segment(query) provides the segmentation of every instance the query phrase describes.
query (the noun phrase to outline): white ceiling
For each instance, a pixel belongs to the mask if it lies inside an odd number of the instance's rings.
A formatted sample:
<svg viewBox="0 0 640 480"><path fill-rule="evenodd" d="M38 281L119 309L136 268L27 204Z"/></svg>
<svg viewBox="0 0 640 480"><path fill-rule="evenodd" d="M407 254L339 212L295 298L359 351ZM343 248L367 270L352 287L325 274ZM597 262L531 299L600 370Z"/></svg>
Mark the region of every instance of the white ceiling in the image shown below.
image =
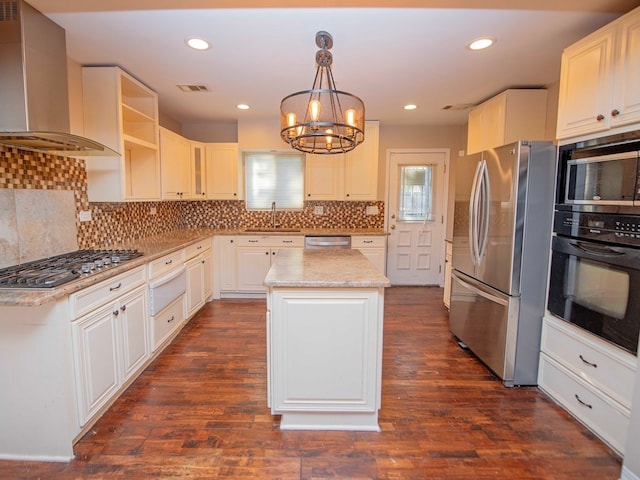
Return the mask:
<svg viewBox="0 0 640 480"><path fill-rule="evenodd" d="M156 0L151 8L146 0L31 0L27 1L67 30L67 55L81 64L117 64L159 93L160 111L181 123L235 122L239 118L277 118L281 99L292 92L311 88L315 71L315 32L326 29L333 37L333 72L338 88L362 97L366 106L366 117L386 124L449 125L466 123L467 111L443 110L446 105L476 104L507 88L550 85L558 80L561 52L566 46L640 4L637 0L489 0L482 2L483 8L466 8L481 3L473 0L381 1L318 1L319 8L283 8L300 1L263 2L240 0ZM486 51L471 52L464 45L481 36L496 37L497 44ZM212 42L212 49L200 53L185 47L185 39L196 35ZM183 93L176 84L204 84L212 91L203 93ZM403 111L403 104L417 103L418 110ZM252 106L247 112L235 109L239 102ZM272 8L253 8L268 3ZM217 8L206 7L214 2Z"/></svg>

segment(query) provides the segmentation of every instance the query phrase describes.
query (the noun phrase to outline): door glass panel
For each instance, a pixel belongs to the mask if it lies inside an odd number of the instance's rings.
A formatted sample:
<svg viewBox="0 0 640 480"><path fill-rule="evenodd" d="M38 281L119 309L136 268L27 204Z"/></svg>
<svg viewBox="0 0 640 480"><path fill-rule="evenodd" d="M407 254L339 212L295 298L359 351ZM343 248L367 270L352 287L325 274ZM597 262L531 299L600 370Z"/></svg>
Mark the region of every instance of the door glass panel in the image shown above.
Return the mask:
<svg viewBox="0 0 640 480"><path fill-rule="evenodd" d="M400 167L399 210L399 221L418 221L433 220L433 215L432 209L433 201L433 175L432 166L417 166L405 165Z"/></svg>

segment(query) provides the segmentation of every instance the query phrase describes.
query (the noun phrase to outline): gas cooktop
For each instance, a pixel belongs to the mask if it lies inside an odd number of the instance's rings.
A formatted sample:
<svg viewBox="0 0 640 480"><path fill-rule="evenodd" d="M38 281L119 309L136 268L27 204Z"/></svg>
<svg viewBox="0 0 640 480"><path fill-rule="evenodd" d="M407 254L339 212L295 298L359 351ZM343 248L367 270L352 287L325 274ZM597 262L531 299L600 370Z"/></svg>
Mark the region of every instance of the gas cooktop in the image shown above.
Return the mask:
<svg viewBox="0 0 640 480"><path fill-rule="evenodd" d="M0 288L51 288L62 285L71 281L103 271L143 255L143 253L136 250L127 249L117 250L80 250L0 269Z"/></svg>

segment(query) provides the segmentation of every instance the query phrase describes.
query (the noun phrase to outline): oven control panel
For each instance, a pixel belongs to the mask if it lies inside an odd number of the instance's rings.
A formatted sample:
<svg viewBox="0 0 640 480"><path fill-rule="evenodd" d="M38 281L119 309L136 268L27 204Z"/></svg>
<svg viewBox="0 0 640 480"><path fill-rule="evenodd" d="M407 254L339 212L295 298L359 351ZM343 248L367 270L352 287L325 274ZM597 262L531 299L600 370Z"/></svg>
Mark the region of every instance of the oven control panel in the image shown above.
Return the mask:
<svg viewBox="0 0 640 480"><path fill-rule="evenodd" d="M571 212L567 211L556 211L554 218L554 232L559 235L603 241L609 243L640 247L640 216L600 213Z"/></svg>

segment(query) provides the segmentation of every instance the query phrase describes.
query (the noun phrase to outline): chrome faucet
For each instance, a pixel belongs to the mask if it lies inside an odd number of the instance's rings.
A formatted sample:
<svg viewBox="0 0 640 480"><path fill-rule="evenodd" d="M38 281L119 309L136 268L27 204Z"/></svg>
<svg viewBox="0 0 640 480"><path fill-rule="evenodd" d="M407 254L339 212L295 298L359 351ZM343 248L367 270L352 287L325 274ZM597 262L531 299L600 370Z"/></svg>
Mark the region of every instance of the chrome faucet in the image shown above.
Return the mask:
<svg viewBox="0 0 640 480"><path fill-rule="evenodd" d="M277 202L273 201L271 207L271 218L272 228L277 228L279 224L276 221L276 203Z"/></svg>

